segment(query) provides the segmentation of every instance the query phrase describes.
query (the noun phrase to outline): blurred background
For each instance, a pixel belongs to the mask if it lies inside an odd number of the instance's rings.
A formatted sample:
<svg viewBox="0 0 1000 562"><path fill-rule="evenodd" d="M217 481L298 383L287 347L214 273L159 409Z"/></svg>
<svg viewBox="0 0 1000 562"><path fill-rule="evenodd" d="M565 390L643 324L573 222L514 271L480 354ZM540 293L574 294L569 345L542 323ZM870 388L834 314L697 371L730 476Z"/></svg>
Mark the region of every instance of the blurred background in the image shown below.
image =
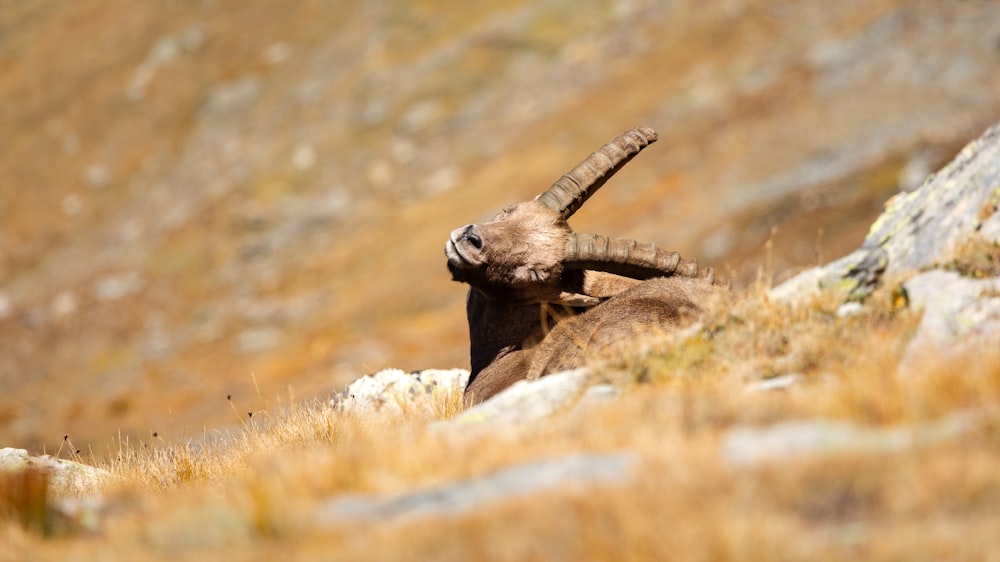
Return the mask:
<svg viewBox="0 0 1000 562"><path fill-rule="evenodd" d="M442 249L451 228L488 217L503 205L532 197L595 149L629 127L644 124L659 130L660 140L632 162L573 218L575 230L638 238L712 264L746 286L762 276L780 280L805 267L836 258L857 246L887 197L915 186L1000 116L1000 3L995 0L607 0L481 1L407 0L250 2L244 0L134 1L0 0L0 444L54 452L67 434L82 451L108 455L120 438L138 442L202 436L236 423L242 414L336 392L358 376L389 366L405 369L468 367L463 287L449 280Z"/></svg>

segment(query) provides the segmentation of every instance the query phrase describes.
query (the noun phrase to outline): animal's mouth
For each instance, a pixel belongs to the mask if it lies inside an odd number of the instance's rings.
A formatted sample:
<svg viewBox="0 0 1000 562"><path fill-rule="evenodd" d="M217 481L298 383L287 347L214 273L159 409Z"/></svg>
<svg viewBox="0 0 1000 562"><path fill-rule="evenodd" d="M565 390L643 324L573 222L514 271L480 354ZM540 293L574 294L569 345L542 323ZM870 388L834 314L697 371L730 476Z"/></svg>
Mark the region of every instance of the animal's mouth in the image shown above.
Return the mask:
<svg viewBox="0 0 1000 562"><path fill-rule="evenodd" d="M445 246L445 251L449 264L456 267L465 268L478 266L481 262L479 249L474 242L469 232L470 227L462 227L451 232L449 239ZM478 240L478 236L474 239Z"/></svg>
<svg viewBox="0 0 1000 562"><path fill-rule="evenodd" d="M453 240L449 239L445 246L445 252L450 264L458 266L465 266L470 264L469 260L464 256L458 248L458 244Z"/></svg>

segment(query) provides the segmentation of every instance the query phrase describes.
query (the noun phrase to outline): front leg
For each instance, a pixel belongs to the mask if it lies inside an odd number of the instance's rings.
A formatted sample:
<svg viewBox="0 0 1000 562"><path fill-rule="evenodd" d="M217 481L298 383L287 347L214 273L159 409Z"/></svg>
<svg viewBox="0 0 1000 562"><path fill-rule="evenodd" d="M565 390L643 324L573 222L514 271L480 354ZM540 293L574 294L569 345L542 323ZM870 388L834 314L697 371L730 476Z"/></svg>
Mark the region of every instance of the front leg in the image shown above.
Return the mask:
<svg viewBox="0 0 1000 562"><path fill-rule="evenodd" d="M507 353L499 357L470 380L465 390L464 397L465 406L468 407L482 402L499 393L516 382L527 377L530 366L530 358L533 354L531 350L523 350L519 349Z"/></svg>

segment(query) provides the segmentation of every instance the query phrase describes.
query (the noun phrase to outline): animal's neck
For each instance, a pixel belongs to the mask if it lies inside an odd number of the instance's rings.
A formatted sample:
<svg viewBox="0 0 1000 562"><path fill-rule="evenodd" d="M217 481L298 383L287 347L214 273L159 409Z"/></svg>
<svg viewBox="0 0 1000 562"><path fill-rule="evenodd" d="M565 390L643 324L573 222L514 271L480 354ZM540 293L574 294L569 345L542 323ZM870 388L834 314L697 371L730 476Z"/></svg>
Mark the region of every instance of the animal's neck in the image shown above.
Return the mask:
<svg viewBox="0 0 1000 562"><path fill-rule="evenodd" d="M521 348L524 341L536 335L540 330L540 304L517 305L489 300L475 289L470 289L467 304L467 315L469 323L470 341L471 377L475 377L483 369L502 356Z"/></svg>

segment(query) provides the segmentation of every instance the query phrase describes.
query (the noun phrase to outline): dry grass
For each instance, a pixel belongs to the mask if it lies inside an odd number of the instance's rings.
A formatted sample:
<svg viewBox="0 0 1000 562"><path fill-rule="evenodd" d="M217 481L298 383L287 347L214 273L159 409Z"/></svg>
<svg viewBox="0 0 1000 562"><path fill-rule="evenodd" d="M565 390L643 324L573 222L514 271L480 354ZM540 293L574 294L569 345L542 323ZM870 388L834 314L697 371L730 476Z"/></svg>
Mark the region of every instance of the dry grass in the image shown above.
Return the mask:
<svg viewBox="0 0 1000 562"><path fill-rule="evenodd" d="M991 242L979 237L973 237L961 244L955 252L956 256L952 263L947 264L947 268L953 270L966 277L979 278L1000 276L1000 244Z"/></svg>
<svg viewBox="0 0 1000 562"><path fill-rule="evenodd" d="M649 382L632 386L614 403L566 413L528 432L495 431L490 434L427 430L426 420L412 411L397 419L331 415L322 402L293 405L285 414L254 415L229 437L200 447L152 443L123 446L107 466L115 475L99 535L65 532L46 539L14 518L3 524L2 536L13 558L90 558L115 559L218 558L261 559L282 556L311 559L600 560L942 559L979 560L1000 546L995 530L1000 521L1000 357L995 353L926 366L919 372L900 374L895 367L918 317L890 294L876 294L864 313L839 317L834 303L822 300L792 308L774 305L759 291L734 305L712 311L696 338L683 344L666 340L608 368L608 376ZM572 452L634 451L643 459L633 481L587 491L560 490L486 506L467 516L431 517L411 522L317 528L309 515L322 501L344 493L393 493L438 484L531 460ZM720 441L732 427L805 419L837 419L879 428L927 422L955 412L975 412L981 422L959 438L890 452L863 452L795 457L753 469L729 467L720 455ZM745 382L789 372L801 373L801 382L784 391L746 392ZM445 400L438 416L447 418L458 410L458 396Z"/></svg>

